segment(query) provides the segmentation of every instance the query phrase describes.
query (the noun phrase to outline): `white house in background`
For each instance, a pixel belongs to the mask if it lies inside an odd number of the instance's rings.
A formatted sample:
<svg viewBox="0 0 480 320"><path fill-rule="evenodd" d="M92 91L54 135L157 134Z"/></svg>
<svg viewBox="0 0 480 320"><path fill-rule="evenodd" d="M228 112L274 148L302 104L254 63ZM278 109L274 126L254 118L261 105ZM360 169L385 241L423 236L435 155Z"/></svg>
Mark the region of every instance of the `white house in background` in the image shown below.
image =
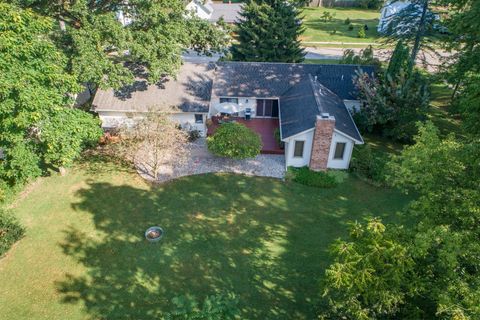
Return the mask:
<svg viewBox="0 0 480 320"><path fill-rule="evenodd" d="M378 26L377 27L377 31L380 33L386 33L389 24L396 15L411 4L411 1L407 0L393 0L386 3L381 10L381 13Z"/></svg>
<svg viewBox="0 0 480 320"><path fill-rule="evenodd" d="M201 1L203 0L193 0L187 4L186 9L191 12L198 17L202 19L207 20L213 23L217 22L221 17L227 23L234 23L238 21L242 7L242 3L220 3L209 0Z"/></svg>
<svg viewBox="0 0 480 320"><path fill-rule="evenodd" d="M185 128L198 130L204 135L213 134L216 128L224 121L235 121L245 124L261 136L263 144L262 153L285 154L285 166L308 166L314 170L337 169L345 169L349 167L352 151L355 144L362 144L363 140L348 110L357 110L360 106L352 79L359 70L372 74L374 69L368 66L276 63L236 62L218 62L205 64L184 63L176 79L166 78L157 84L148 85L145 79L140 75L135 83L120 90L98 90L92 105L92 110L97 112L105 129L111 129L123 124L131 123L134 119L149 111L168 113L172 119ZM274 137L277 129L285 148L283 150Z"/></svg>

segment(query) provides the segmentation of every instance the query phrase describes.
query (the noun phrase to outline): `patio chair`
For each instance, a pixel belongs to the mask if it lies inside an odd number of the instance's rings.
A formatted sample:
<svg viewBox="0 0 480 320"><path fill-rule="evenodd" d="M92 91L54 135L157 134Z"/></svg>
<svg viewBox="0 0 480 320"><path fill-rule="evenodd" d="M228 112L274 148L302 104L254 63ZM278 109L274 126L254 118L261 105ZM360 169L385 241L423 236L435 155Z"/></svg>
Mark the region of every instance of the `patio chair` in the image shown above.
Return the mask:
<svg viewBox="0 0 480 320"><path fill-rule="evenodd" d="M245 111L245 120L250 120L251 118L251 113L252 115L251 108L246 108Z"/></svg>

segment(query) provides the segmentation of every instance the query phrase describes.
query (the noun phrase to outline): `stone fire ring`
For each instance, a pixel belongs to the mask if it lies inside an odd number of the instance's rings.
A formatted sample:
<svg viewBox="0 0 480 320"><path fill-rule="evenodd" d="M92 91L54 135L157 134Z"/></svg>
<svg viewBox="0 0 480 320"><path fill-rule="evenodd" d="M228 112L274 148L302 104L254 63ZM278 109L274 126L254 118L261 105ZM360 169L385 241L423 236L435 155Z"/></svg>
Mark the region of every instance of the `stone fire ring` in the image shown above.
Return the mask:
<svg viewBox="0 0 480 320"><path fill-rule="evenodd" d="M145 232L145 237L147 241L152 242L157 242L163 237L164 233L163 229L162 228L157 226L155 226L148 228Z"/></svg>

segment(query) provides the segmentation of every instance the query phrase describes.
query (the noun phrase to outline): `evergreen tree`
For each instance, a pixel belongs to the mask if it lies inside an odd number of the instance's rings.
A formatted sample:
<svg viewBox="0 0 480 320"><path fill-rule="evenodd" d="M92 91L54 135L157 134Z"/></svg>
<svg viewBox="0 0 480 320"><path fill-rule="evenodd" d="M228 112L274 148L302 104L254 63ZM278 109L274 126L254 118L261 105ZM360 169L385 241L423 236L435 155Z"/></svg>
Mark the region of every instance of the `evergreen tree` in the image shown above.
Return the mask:
<svg viewBox="0 0 480 320"><path fill-rule="evenodd" d="M393 77L397 76L402 70L406 71L409 69L410 59L409 54L409 49L402 40L399 40L393 52L391 57L387 69L385 73Z"/></svg>
<svg viewBox="0 0 480 320"><path fill-rule="evenodd" d="M295 5L287 1L273 0L250 0L245 5L242 14L242 18L238 25L238 44L233 45L232 50L232 59L238 61L290 62L302 62L305 54L298 37L303 33L303 28L300 23L299 10Z"/></svg>

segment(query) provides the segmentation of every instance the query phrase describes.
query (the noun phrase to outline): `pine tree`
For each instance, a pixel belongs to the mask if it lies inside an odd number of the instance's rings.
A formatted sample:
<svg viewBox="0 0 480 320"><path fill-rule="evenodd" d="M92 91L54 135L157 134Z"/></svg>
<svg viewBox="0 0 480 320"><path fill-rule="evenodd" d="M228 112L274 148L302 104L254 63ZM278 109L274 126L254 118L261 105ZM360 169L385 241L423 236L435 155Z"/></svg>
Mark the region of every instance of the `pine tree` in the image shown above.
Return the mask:
<svg viewBox="0 0 480 320"><path fill-rule="evenodd" d="M401 70L405 71L409 71L410 61L410 54L409 49L402 40L399 40L392 54L388 67L386 71L387 74L393 77L397 76Z"/></svg>
<svg viewBox="0 0 480 320"><path fill-rule="evenodd" d="M233 45L232 50L232 59L238 61L286 62L302 62L305 54L302 48L298 37L303 33L303 28L300 23L299 12L298 8L292 4L286 1L274 0L250 0L245 4L241 20L238 24L238 43Z"/></svg>

